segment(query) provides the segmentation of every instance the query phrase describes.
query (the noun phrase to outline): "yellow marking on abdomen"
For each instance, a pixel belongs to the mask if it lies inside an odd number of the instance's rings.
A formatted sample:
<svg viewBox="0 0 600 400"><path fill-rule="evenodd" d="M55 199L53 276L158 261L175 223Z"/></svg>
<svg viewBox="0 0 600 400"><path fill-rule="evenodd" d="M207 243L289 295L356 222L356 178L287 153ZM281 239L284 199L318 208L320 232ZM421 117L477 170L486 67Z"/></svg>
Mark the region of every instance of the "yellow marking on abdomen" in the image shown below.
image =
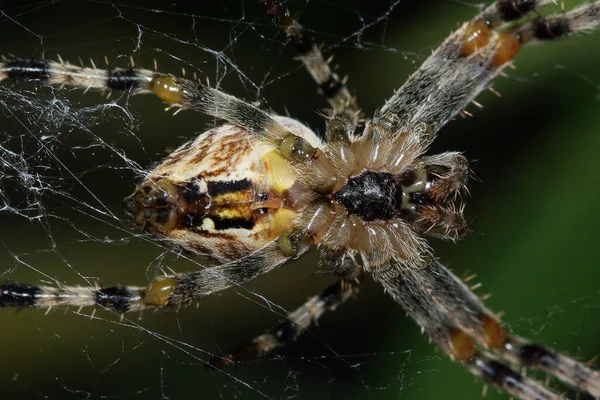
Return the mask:
<svg viewBox="0 0 600 400"><path fill-rule="evenodd" d="M280 193L292 187L296 180L296 175L289 164L288 161L275 150L272 150L263 155L262 159L264 163L267 179L268 186Z"/></svg>
<svg viewBox="0 0 600 400"><path fill-rule="evenodd" d="M268 224L268 239L273 239L292 229L294 225L294 221L297 214L293 211L285 208L279 208L270 218Z"/></svg>
<svg viewBox="0 0 600 400"><path fill-rule="evenodd" d="M251 203L255 201L254 192L253 190L239 190L241 191L230 192L210 197L210 201L211 205L220 206L243 204Z"/></svg>

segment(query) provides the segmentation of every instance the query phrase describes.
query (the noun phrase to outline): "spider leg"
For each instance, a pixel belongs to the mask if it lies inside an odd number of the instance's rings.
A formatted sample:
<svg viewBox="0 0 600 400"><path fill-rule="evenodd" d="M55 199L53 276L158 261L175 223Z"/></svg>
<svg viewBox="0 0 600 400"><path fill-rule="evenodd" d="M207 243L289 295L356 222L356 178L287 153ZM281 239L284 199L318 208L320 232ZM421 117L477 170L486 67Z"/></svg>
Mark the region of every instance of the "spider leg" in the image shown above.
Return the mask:
<svg viewBox="0 0 600 400"><path fill-rule="evenodd" d="M393 266L388 270L375 273L375 278L382 283L385 289L407 312L445 353L455 360L461 363L471 372L485 381L497 385L516 397L522 399L533 399L562 398L537 382L517 373L497 358L502 358L521 366L536 368L549 374L578 390L587 392L596 398L600 397L600 373L573 359L509 333L503 329L495 316L467 286L441 264L432 258L423 268L402 269L398 266Z"/></svg>
<svg viewBox="0 0 600 400"><path fill-rule="evenodd" d="M264 356L279 348L295 341L327 311L333 311L357 293L358 287L364 278L364 274L361 269L355 266L352 272L343 278L325 288L319 295L311 297L302 305L293 311L283 320L263 334L256 337L248 344L238 347L229 353L221 356L215 357L209 361L209 365L214 368L220 368L226 365L251 357Z"/></svg>
<svg viewBox="0 0 600 400"><path fill-rule="evenodd" d="M467 224L463 214L463 205L455 203L457 197L467 192L466 185L470 172L466 158L458 152L447 152L435 155L420 157L421 170L431 177L432 182L425 192L420 195L408 193L403 194L403 200L414 202L415 209L405 211L405 218L410 220L413 228L419 233L440 238L453 240L463 237L468 231Z"/></svg>
<svg viewBox="0 0 600 400"><path fill-rule="evenodd" d="M282 135L288 131L268 113L253 105L202 83L146 69L133 67L125 68L99 69L94 66L90 67L77 66L61 60L60 62L41 59L29 59L12 57L0 61L0 82L6 80L16 83L30 82L61 87L66 86L85 90L116 91L126 91L133 95L142 94L153 94L168 104L183 109L191 109L221 119L245 129L260 137L269 132L276 132Z"/></svg>
<svg viewBox="0 0 600 400"><path fill-rule="evenodd" d="M561 15L539 16L526 22L506 27L505 22L518 19L539 7L548 4L551 0L498 0L473 19L454 31L390 99L383 106L376 114L377 117L392 121L398 119L397 127L412 126L418 123L428 123L436 132L470 103L508 63L524 45L557 39L595 29L600 25L600 3L596 1L578 7Z"/></svg>
<svg viewBox="0 0 600 400"><path fill-rule="evenodd" d="M180 305L210 294L236 286L265 274L287 262L300 256L308 249L308 245L298 241L287 245L288 255L284 255L280 248L281 243L273 242L260 251L238 260L193 272L160 277L155 279L147 287L131 286L97 287L91 286L40 286L17 283L4 283L0 285L0 307L36 307L40 308L63 307L98 307L107 308L120 313L138 311L149 308Z"/></svg>
<svg viewBox="0 0 600 400"><path fill-rule="evenodd" d="M329 62L325 60L318 45L315 44L309 32L291 16L288 11L277 0L259 0L266 8L268 13L272 16L274 23L283 29L299 56L300 60L318 85L322 94L326 97L335 114L344 114L352 120L353 124L357 124L361 113L357 103L355 97L351 95L345 83L345 79L340 79L336 73L331 70Z"/></svg>

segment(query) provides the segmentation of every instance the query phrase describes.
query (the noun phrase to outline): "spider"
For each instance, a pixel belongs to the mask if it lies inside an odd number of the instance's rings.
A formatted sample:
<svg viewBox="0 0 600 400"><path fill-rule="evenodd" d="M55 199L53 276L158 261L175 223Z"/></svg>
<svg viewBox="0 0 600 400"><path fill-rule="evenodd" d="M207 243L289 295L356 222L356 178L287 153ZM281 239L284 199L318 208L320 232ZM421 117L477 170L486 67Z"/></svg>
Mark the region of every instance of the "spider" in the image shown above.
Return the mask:
<svg viewBox="0 0 600 400"><path fill-rule="evenodd" d="M498 0L455 31L385 104L366 121L345 84L330 68L309 35L277 1L261 1L276 24L282 28L329 103L325 138L318 137L309 128L290 118L278 116L198 82L136 67L103 70L54 61L9 58L0 65L0 80L73 86L84 89L127 91L133 94L153 94L173 107L195 110L226 121L173 152L146 176L133 194L125 199L126 209L143 229L172 246L215 259L215 268L157 278L145 287L51 287L5 282L0 288L0 305L18 307L92 306L109 308L121 313L182 304L250 280L303 255L311 246L319 247L321 268L339 280L292 312L287 319L250 343L209 362L216 369L251 355L264 355L297 338L326 311L334 309L352 297L366 274L370 274L398 302L445 354L463 365L471 373L521 399L556 398L560 395L514 370L509 363L539 369L584 392L600 398L600 375L580 362L505 331L496 315L486 308L467 286L435 259L425 236L454 240L463 236L467 230L459 198L465 191L470 168L461 153L449 152L431 156L424 154L437 133L449 120L458 115L527 44L556 39L596 27L600 22L598 2L583 5L560 16L526 18L550 0Z"/></svg>

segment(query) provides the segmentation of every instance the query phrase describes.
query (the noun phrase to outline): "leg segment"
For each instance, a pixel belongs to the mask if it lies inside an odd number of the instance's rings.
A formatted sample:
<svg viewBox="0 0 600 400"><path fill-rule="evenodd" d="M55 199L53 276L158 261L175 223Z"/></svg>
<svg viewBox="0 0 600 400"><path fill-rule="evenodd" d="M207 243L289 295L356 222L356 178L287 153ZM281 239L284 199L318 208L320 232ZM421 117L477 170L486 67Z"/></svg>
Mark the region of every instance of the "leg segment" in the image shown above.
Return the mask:
<svg viewBox="0 0 600 400"><path fill-rule="evenodd" d="M539 17L524 23L506 28L504 22L517 19L533 10L550 2L549 0L498 0L480 14L451 34L409 79L384 105L375 116L392 121L398 119L398 129L420 123L426 123L432 126L435 133L470 103L517 53L521 47L527 44L556 39L597 28L600 24L600 3L596 1L581 6L565 14Z"/></svg>
<svg viewBox="0 0 600 400"><path fill-rule="evenodd" d="M318 85L322 93L327 99L334 112L338 114L346 114L352 121L355 126L360 116L360 112L355 98L351 96L345 84L344 80L340 80L337 74L332 71L328 63L324 58L319 48L313 41L309 33L295 19L290 16L288 11L276 0L261 0L267 11L272 17L274 22L283 29L298 54L300 59L310 74Z"/></svg>
<svg viewBox="0 0 600 400"><path fill-rule="evenodd" d="M179 305L243 283L265 274L282 265L288 260L300 257L309 247L299 242L294 244L293 255L284 255L280 249L280 243L272 243L261 251L230 263L203 269L199 271L157 278L146 287L126 286L104 287L80 286L65 286L61 287L39 286L15 283L5 283L0 286L0 307L38 307L42 308L61 307L98 307L107 308L120 313L138 311L149 308Z"/></svg>
<svg viewBox="0 0 600 400"><path fill-rule="evenodd" d="M503 329L496 318L462 282L442 265L433 259L428 264L418 269L407 269L393 268L374 276L392 296L437 344L448 356L461 363L472 373L506 390L513 395L521 399L559 398L559 396L533 381L517 373L494 357L499 357L523 366L542 370L578 390L587 392L596 398L600 397L600 373L568 357L510 334ZM485 349L494 355L483 352L481 348Z"/></svg>
<svg viewBox="0 0 600 400"><path fill-rule="evenodd" d="M34 82L45 85L66 86L87 90L116 91L127 91L131 94L153 94L168 104L183 109L191 109L221 119L248 130L258 136L264 136L267 131L283 133L287 130L268 114L255 106L228 94L209 87L199 82L140 68L116 68L105 70L94 67L76 66L63 61L58 62L39 59L12 58L0 61L0 81L7 80L17 83Z"/></svg>
<svg viewBox="0 0 600 400"><path fill-rule="evenodd" d="M564 396L558 394L547 388L537 381L515 371L504 363L488 353L484 352L476 351L470 359L463 362L464 366L474 375L478 377L487 383L493 384L506 390L510 395L522 400L565 400Z"/></svg>
<svg viewBox="0 0 600 400"><path fill-rule="evenodd" d="M327 311L333 311L357 293L358 287L364 276L363 271L356 267L352 274L330 285L318 295L310 298L301 306L292 312L283 320L265 333L253 339L250 343L235 349L230 353L210 360L209 365L214 368L220 368L228 364L251 357L263 356L296 340Z"/></svg>
<svg viewBox="0 0 600 400"><path fill-rule="evenodd" d="M403 205L403 217L410 222L413 228L419 233L444 239L455 240L465 235L468 231L467 224L463 215L463 207L460 203L456 203L457 197L467 192L466 183L469 176L469 168L467 160L462 154L455 152L446 152L437 155L420 157L418 166L414 169L401 175L403 193L402 197Z"/></svg>

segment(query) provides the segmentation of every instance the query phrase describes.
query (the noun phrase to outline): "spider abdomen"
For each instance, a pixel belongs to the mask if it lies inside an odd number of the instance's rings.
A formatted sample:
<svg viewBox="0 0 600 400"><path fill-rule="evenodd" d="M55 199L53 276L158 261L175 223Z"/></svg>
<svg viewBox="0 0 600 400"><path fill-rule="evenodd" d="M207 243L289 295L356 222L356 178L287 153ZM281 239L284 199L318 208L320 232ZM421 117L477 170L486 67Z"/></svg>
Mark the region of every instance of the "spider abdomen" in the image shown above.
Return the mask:
<svg viewBox="0 0 600 400"><path fill-rule="evenodd" d="M144 230L152 233L183 249L224 262L242 258L259 250L293 228L297 212L310 201L302 198L307 195L297 183L297 172L272 144L255 136L252 132L237 126L227 124L205 132L168 155L160 164L145 177L134 193L125 200L126 208ZM304 137L314 143L318 143L307 128L286 118L274 116L277 121L292 133Z"/></svg>

